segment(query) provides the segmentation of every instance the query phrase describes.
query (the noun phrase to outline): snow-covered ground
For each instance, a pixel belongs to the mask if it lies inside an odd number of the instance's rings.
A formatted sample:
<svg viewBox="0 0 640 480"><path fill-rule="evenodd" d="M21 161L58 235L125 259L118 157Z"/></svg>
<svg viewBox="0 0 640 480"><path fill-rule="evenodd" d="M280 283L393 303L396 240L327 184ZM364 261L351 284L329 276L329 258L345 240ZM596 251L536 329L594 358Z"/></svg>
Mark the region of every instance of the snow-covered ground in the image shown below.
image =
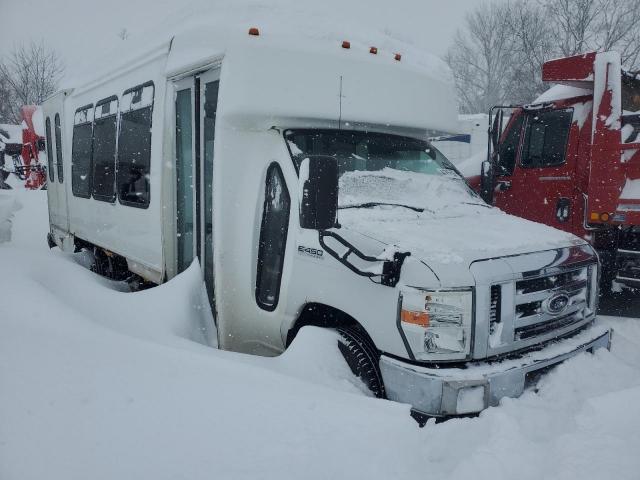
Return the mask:
<svg viewBox="0 0 640 480"><path fill-rule="evenodd" d="M0 191L0 480L148 479L262 478L531 479L640 478L640 319L603 317L602 321L615 327L613 349L571 359L542 379L536 390L483 412L478 418L455 419L420 429L409 417L409 407L368 397L338 355L334 334L317 329L305 329L288 351L278 358L261 358L219 351L205 345L211 333L202 327L203 310L198 269L193 268L163 286L138 293L125 293L122 285L99 278L85 268L87 258L48 250L45 239L47 228L46 192Z"/></svg>

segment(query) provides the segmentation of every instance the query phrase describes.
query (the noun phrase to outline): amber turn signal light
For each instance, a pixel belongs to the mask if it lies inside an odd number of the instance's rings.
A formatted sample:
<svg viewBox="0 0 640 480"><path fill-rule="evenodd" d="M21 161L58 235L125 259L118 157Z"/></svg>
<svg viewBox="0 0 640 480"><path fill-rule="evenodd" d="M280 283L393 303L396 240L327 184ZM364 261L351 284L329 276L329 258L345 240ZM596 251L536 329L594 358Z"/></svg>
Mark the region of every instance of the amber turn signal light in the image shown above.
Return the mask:
<svg viewBox="0 0 640 480"><path fill-rule="evenodd" d="M610 214L606 212L601 213L595 212L591 212L590 215L590 220L595 221L608 222L610 219Z"/></svg>
<svg viewBox="0 0 640 480"><path fill-rule="evenodd" d="M401 314L401 321L405 323L417 325L423 327L427 327L429 324L429 315L425 312L418 312L407 310L402 309Z"/></svg>

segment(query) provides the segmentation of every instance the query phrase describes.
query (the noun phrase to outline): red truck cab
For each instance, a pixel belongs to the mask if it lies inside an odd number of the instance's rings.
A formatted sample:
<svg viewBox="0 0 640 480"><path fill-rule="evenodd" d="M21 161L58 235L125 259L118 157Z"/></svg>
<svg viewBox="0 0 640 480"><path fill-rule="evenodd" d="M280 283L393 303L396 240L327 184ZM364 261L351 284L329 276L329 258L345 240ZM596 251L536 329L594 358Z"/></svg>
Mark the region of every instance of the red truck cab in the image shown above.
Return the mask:
<svg viewBox="0 0 640 480"><path fill-rule="evenodd" d="M589 240L599 254L604 267L602 277L604 282L615 280L617 284L635 288L640 287L640 77L621 71L619 55L613 51L564 58L546 62L543 67L543 80L558 83L531 105L494 107L490 115L489 155L479 175L468 180L480 190L484 199L509 213L567 231ZM503 129L502 123L507 114L509 119Z"/></svg>

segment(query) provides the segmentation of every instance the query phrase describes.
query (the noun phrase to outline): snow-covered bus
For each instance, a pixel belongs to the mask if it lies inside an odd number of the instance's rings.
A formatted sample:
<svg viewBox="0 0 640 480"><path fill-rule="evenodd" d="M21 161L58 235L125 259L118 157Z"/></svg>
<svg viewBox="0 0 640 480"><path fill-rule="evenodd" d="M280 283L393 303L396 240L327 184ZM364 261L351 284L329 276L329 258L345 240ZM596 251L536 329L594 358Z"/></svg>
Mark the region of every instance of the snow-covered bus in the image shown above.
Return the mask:
<svg viewBox="0 0 640 480"><path fill-rule="evenodd" d="M291 38L262 30L225 31L204 26L185 30L153 48L117 61L96 79L57 93L44 104L47 143L52 155L48 193L50 220L49 244L65 251L93 250L96 271L113 278L133 277L156 285L170 280L197 260L206 286L219 348L271 357L284 351L304 325L336 329L344 359L375 395L410 404L416 412L435 416L475 413L507 396L518 396L536 373L580 352L610 345L610 331L595 324L598 266L596 254L585 241L551 228L510 216L485 204L467 185L455 167L427 141L429 131L455 131L456 115L454 88L446 68L434 58L423 59L357 42Z"/></svg>

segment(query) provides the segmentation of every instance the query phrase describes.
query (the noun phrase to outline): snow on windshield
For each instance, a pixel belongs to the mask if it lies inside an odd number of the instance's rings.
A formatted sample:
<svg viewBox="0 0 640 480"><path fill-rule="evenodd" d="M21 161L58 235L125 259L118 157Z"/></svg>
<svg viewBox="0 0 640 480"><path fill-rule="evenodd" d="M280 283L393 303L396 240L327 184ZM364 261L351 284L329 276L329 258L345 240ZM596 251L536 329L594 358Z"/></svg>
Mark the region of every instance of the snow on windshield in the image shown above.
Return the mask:
<svg viewBox="0 0 640 480"><path fill-rule="evenodd" d="M439 168L439 174L431 174L402 171L390 168L386 168L376 171L355 171L345 172L339 179L339 206L343 208L372 203L395 204L408 206L423 209L428 213L434 214L452 206L468 203L482 204L481 200L474 194L456 172L443 168Z"/></svg>
<svg viewBox="0 0 640 480"><path fill-rule="evenodd" d="M360 206L372 207L376 204L393 204L406 206L434 213L452 205L468 203L485 205L466 184L453 165L429 142L415 138L372 132L319 129L315 130L291 130L284 133L293 159L299 167L303 159L313 156L334 157L337 161L340 173L339 188L339 204L341 208L354 208Z"/></svg>

